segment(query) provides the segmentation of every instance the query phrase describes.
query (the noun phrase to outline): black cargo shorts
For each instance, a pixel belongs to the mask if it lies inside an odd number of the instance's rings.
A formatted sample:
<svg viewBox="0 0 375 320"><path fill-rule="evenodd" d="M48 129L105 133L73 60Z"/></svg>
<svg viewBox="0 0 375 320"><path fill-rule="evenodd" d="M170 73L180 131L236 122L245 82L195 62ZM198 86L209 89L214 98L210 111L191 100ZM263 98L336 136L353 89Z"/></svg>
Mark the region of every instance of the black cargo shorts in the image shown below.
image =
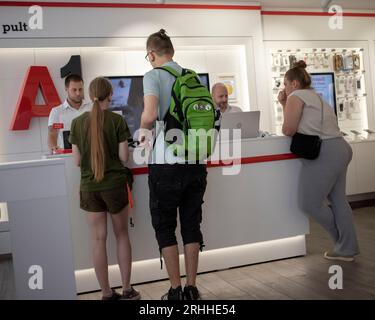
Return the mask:
<svg viewBox="0 0 375 320"><path fill-rule="evenodd" d="M150 209L153 225L160 250L166 247L177 244L175 233L177 222L177 210L178 208L180 218L181 234L184 245L191 243L199 243L202 247L203 241L203 237L200 228L200 224L202 220L202 211L203 197L206 189L207 181L207 172L206 165L202 164L151 164L149 168Z"/></svg>

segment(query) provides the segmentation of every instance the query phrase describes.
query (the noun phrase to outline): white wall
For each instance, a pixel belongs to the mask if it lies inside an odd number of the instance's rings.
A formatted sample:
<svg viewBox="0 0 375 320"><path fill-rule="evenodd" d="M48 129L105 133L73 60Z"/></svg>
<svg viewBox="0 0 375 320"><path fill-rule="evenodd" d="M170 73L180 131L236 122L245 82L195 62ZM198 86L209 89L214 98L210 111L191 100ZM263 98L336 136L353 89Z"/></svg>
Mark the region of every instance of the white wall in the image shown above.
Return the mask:
<svg viewBox="0 0 375 320"><path fill-rule="evenodd" d="M245 110L262 110L261 129L272 131L272 102L270 98L271 81L267 59L267 49L274 45L293 45L309 47L319 46L330 47L365 47L366 85L369 127L375 129L375 112L373 100L375 93L375 63L373 58L375 54L375 18L361 17L344 17L344 28L340 30L331 30L328 26L328 17L314 16L278 16L260 15L260 11L248 10L204 10L97 8L43 8L44 29L27 32L15 32L11 34L0 34L0 161L11 160L19 158L38 158L40 154L46 151L46 118L32 119L31 131L10 132L8 128L25 71L29 65L42 64L49 67L62 99L64 98L62 81L59 77L59 68L66 63L71 54L81 54L86 85L88 81L99 74L142 74L149 69L147 62L143 60L145 41L148 35L162 27L169 32L176 48L176 60L185 66L197 69L200 72L209 72L211 85L215 82L219 73L236 73L239 89L238 105ZM28 20L30 16L25 7L2 7L0 18L2 24ZM81 17L85 17L84 24Z"/></svg>
<svg viewBox="0 0 375 320"><path fill-rule="evenodd" d="M130 75L143 74L151 68L144 59L145 51L145 42L148 35L162 28L166 29L171 37L176 49L176 59L182 66L209 73L211 86L216 81L219 75L231 73L236 76L238 93L237 105L246 110L256 110L266 105L266 97L264 93L265 79L263 63L262 36L260 10L203 10L102 8L43 8L43 30L34 30L26 32L0 33L0 161L6 161L22 159L36 159L47 150L47 118L32 118L29 131L9 131L10 121L15 109L18 96L26 70L31 65L47 65L62 100L65 98L63 83L59 76L59 68L66 64L71 54L81 54L82 66L86 88L91 79L99 75ZM28 22L29 16L27 7L2 7L0 14L1 24L14 24L20 21ZM271 124L271 113L264 107L261 119L261 129L268 130Z"/></svg>
<svg viewBox="0 0 375 320"><path fill-rule="evenodd" d="M37 118L32 118L29 130L21 131L10 131L9 127L26 71L29 65L43 65L47 66L60 96L61 100L66 98L63 81L59 76L61 67L67 63L72 54L81 54L82 68L84 76L86 97L88 98L88 86L90 81L99 75L106 76L142 75L150 69L149 63L144 59L144 50L133 50L129 51L123 48L44 48L42 49L0 49L0 69L4 71L0 73L0 161L5 161L40 158L43 153L47 153L47 117ZM238 104L245 110L249 110L249 104L246 68L242 68L244 62L244 46L216 46L208 49L197 48L188 50L176 48L176 60L183 66L193 66L196 71L202 73L209 73L211 85L216 82L221 74L233 73L238 79Z"/></svg>

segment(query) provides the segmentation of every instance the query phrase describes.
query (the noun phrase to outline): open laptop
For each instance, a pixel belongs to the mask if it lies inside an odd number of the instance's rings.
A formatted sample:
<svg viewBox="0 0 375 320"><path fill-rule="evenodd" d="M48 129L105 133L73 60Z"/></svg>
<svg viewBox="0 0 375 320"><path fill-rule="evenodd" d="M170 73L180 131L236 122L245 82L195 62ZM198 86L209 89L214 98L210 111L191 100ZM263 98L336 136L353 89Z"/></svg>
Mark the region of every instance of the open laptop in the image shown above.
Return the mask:
<svg viewBox="0 0 375 320"><path fill-rule="evenodd" d="M221 119L220 130L227 129L241 129L241 139L253 138L257 138L259 135L260 111L250 111L248 112L224 113ZM233 137L232 131L230 131L230 137Z"/></svg>

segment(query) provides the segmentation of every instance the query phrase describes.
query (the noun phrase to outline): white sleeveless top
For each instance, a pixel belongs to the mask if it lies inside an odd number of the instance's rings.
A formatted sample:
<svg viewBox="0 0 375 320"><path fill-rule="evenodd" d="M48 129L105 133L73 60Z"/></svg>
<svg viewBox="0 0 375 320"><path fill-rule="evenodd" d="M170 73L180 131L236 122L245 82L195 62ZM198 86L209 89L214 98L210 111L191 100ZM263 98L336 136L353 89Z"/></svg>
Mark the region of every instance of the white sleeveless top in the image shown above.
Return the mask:
<svg viewBox="0 0 375 320"><path fill-rule="evenodd" d="M322 139L329 139L333 138L342 137L340 130L337 123L337 119L333 109L324 101L320 99L317 93L312 89L302 89L300 90L296 90L291 93L290 96L294 95L301 99L304 103L302 115L298 127L297 132L304 134L313 135L318 135ZM322 101L323 103L323 124L322 121Z"/></svg>

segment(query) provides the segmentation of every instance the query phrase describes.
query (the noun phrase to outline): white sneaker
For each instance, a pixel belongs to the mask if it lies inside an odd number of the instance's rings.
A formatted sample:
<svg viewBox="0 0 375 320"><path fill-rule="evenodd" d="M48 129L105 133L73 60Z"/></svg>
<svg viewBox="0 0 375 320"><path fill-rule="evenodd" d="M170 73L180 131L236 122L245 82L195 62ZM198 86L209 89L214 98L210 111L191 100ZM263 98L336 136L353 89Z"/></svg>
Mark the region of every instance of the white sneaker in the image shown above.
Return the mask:
<svg viewBox="0 0 375 320"><path fill-rule="evenodd" d="M348 256L340 255L334 252L330 252L326 251L324 254L324 258L330 260L337 260L349 262L354 261L354 256Z"/></svg>

